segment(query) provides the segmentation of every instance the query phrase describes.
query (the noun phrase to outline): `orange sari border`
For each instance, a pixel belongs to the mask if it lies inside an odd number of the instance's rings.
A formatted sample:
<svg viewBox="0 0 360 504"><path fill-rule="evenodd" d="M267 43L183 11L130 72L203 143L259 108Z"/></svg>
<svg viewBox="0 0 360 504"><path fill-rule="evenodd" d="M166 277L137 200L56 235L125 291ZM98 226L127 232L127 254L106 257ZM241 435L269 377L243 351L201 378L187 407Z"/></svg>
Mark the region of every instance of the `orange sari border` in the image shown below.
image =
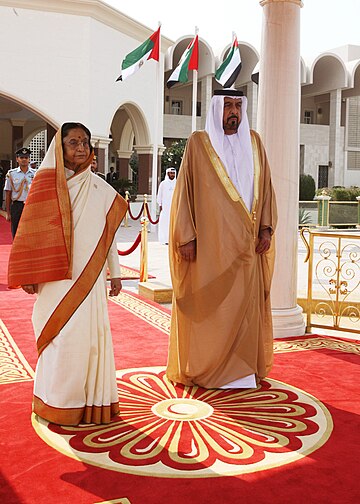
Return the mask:
<svg viewBox="0 0 360 504"><path fill-rule="evenodd" d="M60 408L48 405L38 397L34 395L33 398L33 412L49 422L60 425L71 426L76 426L81 423L90 424L106 424L111 422L111 418L119 413L119 403L117 402L106 405L99 406L93 405L87 405L77 408Z"/></svg>
<svg viewBox="0 0 360 504"><path fill-rule="evenodd" d="M37 172L32 183L12 247L9 260L8 275L8 284L11 289L22 285L42 283L71 278L72 268L73 226L70 197L65 174L61 134L61 128L56 134L42 165ZM89 167L94 155L92 151L90 155L73 177L77 176ZM53 254L54 244L56 244L57 262L50 260Z"/></svg>
<svg viewBox="0 0 360 504"><path fill-rule="evenodd" d="M37 341L37 347L39 356L49 344L59 333L64 326L86 298L94 285L104 265L116 231L120 224L127 210L127 204L120 196L116 195L107 215L106 222L102 235L93 253L84 269L77 280L57 306L49 318L42 331Z"/></svg>

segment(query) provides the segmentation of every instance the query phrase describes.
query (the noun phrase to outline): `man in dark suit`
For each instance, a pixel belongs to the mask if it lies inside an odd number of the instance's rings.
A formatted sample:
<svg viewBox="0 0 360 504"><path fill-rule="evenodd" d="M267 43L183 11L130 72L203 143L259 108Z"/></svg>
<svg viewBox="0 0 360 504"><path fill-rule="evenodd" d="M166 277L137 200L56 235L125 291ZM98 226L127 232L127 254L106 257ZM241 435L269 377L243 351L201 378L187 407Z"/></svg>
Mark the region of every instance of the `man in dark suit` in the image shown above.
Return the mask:
<svg viewBox="0 0 360 504"><path fill-rule="evenodd" d="M110 166L110 170L107 174L106 177L106 181L110 184L116 180L118 180L118 174L115 172L114 167L115 166Z"/></svg>

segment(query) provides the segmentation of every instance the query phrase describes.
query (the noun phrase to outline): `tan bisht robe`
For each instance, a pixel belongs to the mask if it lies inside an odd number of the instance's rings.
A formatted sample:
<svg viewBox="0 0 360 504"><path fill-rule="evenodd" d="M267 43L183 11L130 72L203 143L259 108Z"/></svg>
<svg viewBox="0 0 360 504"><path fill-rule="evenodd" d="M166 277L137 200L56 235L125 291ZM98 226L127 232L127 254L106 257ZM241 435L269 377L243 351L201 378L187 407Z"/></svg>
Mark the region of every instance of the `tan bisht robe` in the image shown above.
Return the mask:
<svg viewBox="0 0 360 504"><path fill-rule="evenodd" d="M266 255L255 254L259 230L268 227L274 230L276 222L276 206L266 154L258 134L251 131L254 163L254 198L252 212L248 211L211 144L206 132L199 131L194 133L189 139L181 166L173 199L170 226L170 261L173 286L173 302L167 375L172 381L209 388L217 388L254 373L260 378L265 377L271 369L273 360L273 345L270 300L270 288L274 259L274 244ZM182 260L178 252L178 247L189 242L196 238L196 260L192 262Z"/></svg>

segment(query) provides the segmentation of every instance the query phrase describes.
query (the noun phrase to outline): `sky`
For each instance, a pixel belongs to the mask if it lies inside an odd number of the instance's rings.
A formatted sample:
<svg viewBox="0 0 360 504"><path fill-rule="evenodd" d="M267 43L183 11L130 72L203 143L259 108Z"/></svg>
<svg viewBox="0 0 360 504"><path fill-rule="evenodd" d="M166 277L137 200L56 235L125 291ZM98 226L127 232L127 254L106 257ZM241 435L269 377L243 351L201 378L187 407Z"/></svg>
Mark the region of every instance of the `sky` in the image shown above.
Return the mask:
<svg viewBox="0 0 360 504"><path fill-rule="evenodd" d="M156 29L160 20L162 24L162 35L174 40L184 35L193 34L196 25L199 29L199 35L209 43L215 54L219 54L231 42L232 32L236 32L238 40L250 43L260 52L263 11L258 0L227 0L223 2L207 0L181 0L174 2L167 0L138 0L134 1L116 0L102 0L106 3L150 28ZM360 31L359 27L360 11L360 0L303 0L304 6L301 10L301 56L305 58L316 56L322 52L347 44L360 45Z"/></svg>

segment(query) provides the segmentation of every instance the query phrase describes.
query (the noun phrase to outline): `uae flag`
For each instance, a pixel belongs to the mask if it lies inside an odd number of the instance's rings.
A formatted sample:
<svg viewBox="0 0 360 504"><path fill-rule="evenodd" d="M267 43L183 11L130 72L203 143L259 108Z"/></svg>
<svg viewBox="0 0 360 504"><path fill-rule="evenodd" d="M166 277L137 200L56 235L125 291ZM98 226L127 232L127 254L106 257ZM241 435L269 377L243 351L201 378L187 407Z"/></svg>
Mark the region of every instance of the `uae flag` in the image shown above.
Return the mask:
<svg viewBox="0 0 360 504"><path fill-rule="evenodd" d="M188 82L188 70L198 70L198 36L197 34L190 43L183 54L177 66L171 75L167 82L167 87L170 88L175 84L179 82L184 83Z"/></svg>
<svg viewBox="0 0 360 504"><path fill-rule="evenodd" d="M260 62L258 62L255 67L253 71L251 76L251 80L256 84L258 85L259 83L259 76Z"/></svg>
<svg viewBox="0 0 360 504"><path fill-rule="evenodd" d="M126 56L122 62L121 69L121 74L116 81L123 81L130 76L140 69L141 67L147 60L152 59L159 61L160 28L160 26L150 37L137 48Z"/></svg>
<svg viewBox="0 0 360 504"><path fill-rule="evenodd" d="M216 71L215 75L215 79L225 88L231 87L234 83L241 70L241 60L240 51L238 45L237 37L235 36L231 49L223 62Z"/></svg>

